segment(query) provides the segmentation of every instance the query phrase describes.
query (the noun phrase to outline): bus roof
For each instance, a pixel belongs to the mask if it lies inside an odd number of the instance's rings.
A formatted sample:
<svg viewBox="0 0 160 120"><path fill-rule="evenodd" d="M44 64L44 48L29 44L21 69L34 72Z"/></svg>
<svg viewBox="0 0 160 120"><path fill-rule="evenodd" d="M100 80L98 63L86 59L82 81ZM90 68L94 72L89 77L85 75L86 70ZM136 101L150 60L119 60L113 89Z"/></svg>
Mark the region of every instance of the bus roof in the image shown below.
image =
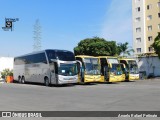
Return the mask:
<svg viewBox="0 0 160 120"><path fill-rule="evenodd" d="M88 58L99 58L97 57L86 55L78 55L74 57Z"/></svg>
<svg viewBox="0 0 160 120"><path fill-rule="evenodd" d="M127 60L125 61L132 60L137 60L133 58L121 58L118 60Z"/></svg>
<svg viewBox="0 0 160 120"><path fill-rule="evenodd" d="M30 53L19 56L14 57L14 58L26 56L35 54L42 53L46 51L61 51L66 52L70 52L74 53L71 51L66 50L54 49L44 49L46 50L37 51Z"/></svg>
<svg viewBox="0 0 160 120"><path fill-rule="evenodd" d="M116 58L119 59L117 57L111 56L97 56L100 58Z"/></svg>

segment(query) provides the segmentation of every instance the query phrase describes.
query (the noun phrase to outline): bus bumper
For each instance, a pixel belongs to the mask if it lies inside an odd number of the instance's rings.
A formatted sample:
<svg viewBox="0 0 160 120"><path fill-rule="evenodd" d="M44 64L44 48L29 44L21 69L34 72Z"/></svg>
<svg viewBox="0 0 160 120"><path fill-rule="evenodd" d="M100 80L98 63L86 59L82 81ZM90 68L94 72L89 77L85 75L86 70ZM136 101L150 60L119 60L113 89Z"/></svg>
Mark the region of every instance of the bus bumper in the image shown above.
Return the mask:
<svg viewBox="0 0 160 120"><path fill-rule="evenodd" d="M101 76L99 75L85 75L84 82L88 83L91 82L100 82L101 78Z"/></svg>
<svg viewBox="0 0 160 120"><path fill-rule="evenodd" d="M129 76L129 80L139 80L139 74L130 74Z"/></svg>
<svg viewBox="0 0 160 120"><path fill-rule="evenodd" d="M63 76L59 75L58 78L58 84L64 84L73 83L77 83L78 81L78 75L74 76Z"/></svg>

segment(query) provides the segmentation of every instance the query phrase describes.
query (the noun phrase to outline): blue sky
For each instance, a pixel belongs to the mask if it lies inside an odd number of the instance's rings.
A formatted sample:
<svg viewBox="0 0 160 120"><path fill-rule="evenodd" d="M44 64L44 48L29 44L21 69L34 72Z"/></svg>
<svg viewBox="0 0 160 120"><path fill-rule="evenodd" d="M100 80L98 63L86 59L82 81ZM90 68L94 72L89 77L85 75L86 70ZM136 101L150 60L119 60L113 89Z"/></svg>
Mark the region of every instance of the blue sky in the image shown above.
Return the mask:
<svg viewBox="0 0 160 120"><path fill-rule="evenodd" d="M131 4L131 0L0 0L0 42L1 40L0 47L0 56L9 56L13 57L32 52L33 50L33 26L35 23L36 19L40 19L40 24L42 28L41 32L42 40L41 38L42 49L64 49L73 51L73 48L77 45L80 40L87 38L91 38L95 36L102 37L108 40L113 40L117 42L117 43L122 42L129 42L132 46L132 19ZM4 27L5 18L19 18L19 21L14 23L14 31L5 31L1 28Z"/></svg>

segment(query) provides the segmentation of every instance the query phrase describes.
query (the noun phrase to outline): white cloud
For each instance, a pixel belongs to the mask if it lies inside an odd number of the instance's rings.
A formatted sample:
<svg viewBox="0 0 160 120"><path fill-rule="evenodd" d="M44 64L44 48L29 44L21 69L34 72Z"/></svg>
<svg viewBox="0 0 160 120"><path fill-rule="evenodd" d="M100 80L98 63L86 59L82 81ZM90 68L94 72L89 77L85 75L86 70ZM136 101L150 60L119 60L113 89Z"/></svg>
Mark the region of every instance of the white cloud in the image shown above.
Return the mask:
<svg viewBox="0 0 160 120"><path fill-rule="evenodd" d="M128 42L129 42L131 46L132 40L132 1L130 0L110 0L112 1L108 9L107 9L105 18L101 33L101 37L103 37L108 40L113 40L118 42L116 43L123 42L121 43Z"/></svg>

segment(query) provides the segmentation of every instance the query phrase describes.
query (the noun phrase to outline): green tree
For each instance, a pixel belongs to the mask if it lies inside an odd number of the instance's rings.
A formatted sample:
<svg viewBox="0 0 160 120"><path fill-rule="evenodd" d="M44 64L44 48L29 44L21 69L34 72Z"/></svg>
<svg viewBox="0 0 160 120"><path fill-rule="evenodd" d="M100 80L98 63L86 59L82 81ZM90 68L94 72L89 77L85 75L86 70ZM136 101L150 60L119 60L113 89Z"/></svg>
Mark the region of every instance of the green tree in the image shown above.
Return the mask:
<svg viewBox="0 0 160 120"><path fill-rule="evenodd" d="M156 54L158 54L159 59L160 57L160 32L158 32L158 35L155 39L153 45L152 43L152 47L154 48Z"/></svg>
<svg viewBox="0 0 160 120"><path fill-rule="evenodd" d="M77 44L79 45L75 47L74 50L75 55L84 55L99 56L104 55L109 56L109 55L113 56L116 55L117 51L117 46L115 41L107 41L103 38L95 37L91 38L89 38L82 40Z"/></svg>
<svg viewBox="0 0 160 120"><path fill-rule="evenodd" d="M118 55L122 55L123 57L126 56L131 55L131 52L135 52L134 51L131 47L130 49L128 45L130 44L127 42L123 43L119 43L118 46L118 51L117 49Z"/></svg>
<svg viewBox="0 0 160 120"><path fill-rule="evenodd" d="M8 69L4 69L1 73L1 77L4 78L6 78L6 76L13 76L13 70Z"/></svg>

